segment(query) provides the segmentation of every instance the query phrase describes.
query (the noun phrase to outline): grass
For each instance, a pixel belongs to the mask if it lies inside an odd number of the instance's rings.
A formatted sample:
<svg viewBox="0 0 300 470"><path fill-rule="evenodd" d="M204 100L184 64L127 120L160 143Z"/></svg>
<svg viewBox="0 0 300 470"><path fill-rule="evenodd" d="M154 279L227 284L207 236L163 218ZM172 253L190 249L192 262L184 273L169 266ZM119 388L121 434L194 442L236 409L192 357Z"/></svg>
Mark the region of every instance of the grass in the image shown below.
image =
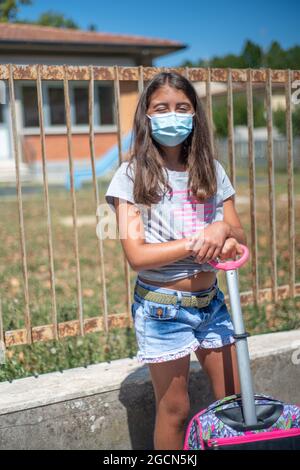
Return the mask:
<svg viewBox="0 0 300 470"><path fill-rule="evenodd" d="M101 333L93 333L83 337L67 338L63 340L7 348L5 364L0 366L0 381L32 375L126 357L132 357L136 352L135 334L133 328L111 330L108 335ZM46 222L43 193L41 189L25 195L23 203L32 326L51 323L51 304ZM2 303L4 331L24 328L24 298L18 222L18 206L15 196L0 199L1 230L0 235L0 294ZM68 227L61 223L61 218L72 215L71 195L62 188L50 188L50 193L58 317L59 322L77 319L76 274L72 226ZM102 316L102 295L100 271L100 259L98 253L95 218L95 225L83 225L78 228L78 235L84 318ZM251 304L243 307L248 331L254 334L298 328L300 324L300 298L281 300L277 305L266 303L256 308ZM270 261L268 191L266 170L258 168L256 190L257 194L256 213L258 237L259 288L270 287L271 266ZM118 240L105 239L103 243L109 313L126 312L126 298L123 255L121 244ZM279 285L288 284L288 265L289 259L288 238L287 201L282 200L281 195L287 192L287 175L283 172L275 172L277 265ZM92 187L86 184L76 195L78 217L89 215L93 216L96 212ZM238 204L237 209L248 238L250 247L250 204ZM236 191L238 195L249 196L247 173L241 168L237 173ZM240 291L251 290L251 266L248 262L240 271ZM296 210L295 219L300 220L300 173L295 173ZM99 181L100 202L104 202L104 195L108 181ZM296 223L296 254L300 247L300 227ZM225 273L219 273L219 280L222 290L226 291ZM300 260L296 255L296 282L300 280ZM137 273L131 271L130 276L132 288Z"/></svg>

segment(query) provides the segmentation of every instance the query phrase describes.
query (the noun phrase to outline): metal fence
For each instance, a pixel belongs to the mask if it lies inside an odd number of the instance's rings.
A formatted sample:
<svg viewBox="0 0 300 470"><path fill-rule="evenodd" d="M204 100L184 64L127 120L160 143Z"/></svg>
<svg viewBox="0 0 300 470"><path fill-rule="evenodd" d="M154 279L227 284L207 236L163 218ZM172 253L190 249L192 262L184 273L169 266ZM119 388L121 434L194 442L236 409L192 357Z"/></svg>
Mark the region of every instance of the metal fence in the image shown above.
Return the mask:
<svg viewBox="0 0 300 470"><path fill-rule="evenodd" d="M285 172L288 158L287 151L288 153L288 140L284 137L273 139L273 150L274 166L275 170L284 171ZM255 164L256 168L265 168L268 160L268 142L265 140L254 140L254 146ZM237 167L248 169L248 142L245 140L241 140L235 139L235 159ZM300 170L300 137L293 138L293 166L295 170ZM218 155L228 155L228 142L226 138L217 138L216 141L218 148Z"/></svg>
<svg viewBox="0 0 300 470"><path fill-rule="evenodd" d="M70 111L69 80L82 80L88 82L89 92L89 135L90 155L93 178L95 210L99 205L99 197L95 167L94 126L94 80L112 80L114 84L114 96L119 154L119 164L123 159L121 145L120 99L120 81L136 81L140 93L145 83L161 70L179 72L194 82L201 81L206 83L206 98L205 103L212 143L214 149L211 82L222 82L227 84L227 106L228 130L227 151L229 166L229 174L232 184L236 185L236 161L233 125L233 82L245 83L247 98L248 138L247 149L250 199L251 253L251 273L252 283L251 290L241 293L241 302L257 304L265 300L277 301L278 299L300 295L300 283L295 283L295 215L293 157L293 144L291 110L291 83L300 79L300 71L261 69L239 69L179 68L74 66L20 65L0 65L0 80L8 80L10 103L10 115L13 134L13 148L16 170L16 183L18 207L20 245L24 286L25 312L25 329L3 331L3 325L0 300L0 339L7 346L57 339L69 336L84 335L90 332L103 331L107 332L111 327L131 325L131 297L129 265L124 255L124 268L127 302L127 312L109 315L107 303L107 294L103 244L101 238L97 240L101 272L101 284L103 303L103 316L85 319L83 315L83 307L78 239L77 210L74 177L72 137ZM22 186L20 176L20 152L18 144L18 135L15 100L15 83L19 80L35 80L37 89L40 134L42 153L43 185L46 208L50 287L52 304L51 323L32 327L29 297L28 268L22 199ZM65 322L58 322L55 283L54 256L47 170L47 161L43 112L42 80L57 80L63 82L67 131L68 157L71 187L74 253L76 262L77 308L77 319ZM255 165L255 152L253 134L253 104L252 83L264 83L266 88L266 103L268 136L266 152L267 159L270 227L269 240L271 267L271 288L260 289L258 283L257 229L256 212ZM288 218L289 280L288 284L279 286L277 279L274 174L274 159L272 113L271 101L272 83L280 83L285 85L287 134L285 148L287 158L286 162L288 174ZM95 215L95 226L99 222Z"/></svg>

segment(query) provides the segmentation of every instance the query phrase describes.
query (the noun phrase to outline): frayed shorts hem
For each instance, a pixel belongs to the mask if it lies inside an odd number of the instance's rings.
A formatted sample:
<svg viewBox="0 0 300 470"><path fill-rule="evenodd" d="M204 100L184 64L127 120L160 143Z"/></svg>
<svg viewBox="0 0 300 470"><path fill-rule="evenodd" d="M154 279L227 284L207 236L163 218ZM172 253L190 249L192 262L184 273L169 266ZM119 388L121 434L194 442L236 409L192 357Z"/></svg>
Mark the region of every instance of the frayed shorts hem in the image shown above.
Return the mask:
<svg viewBox="0 0 300 470"><path fill-rule="evenodd" d="M221 348L227 345L235 343L235 340L233 336L231 335L227 336L225 336L218 339L207 340L205 339L201 341L200 346L201 348L208 349L214 349Z"/></svg>
<svg viewBox="0 0 300 470"><path fill-rule="evenodd" d="M192 344L180 351L163 355L162 356L148 357L144 356L142 353L138 352L136 358L139 363L158 363L165 362L178 359L190 354L191 352L195 351L200 348L207 349L221 348L227 345L235 343L235 340L232 335L224 337L219 339L205 340L195 340Z"/></svg>
<svg viewBox="0 0 300 470"><path fill-rule="evenodd" d="M198 341L196 339L192 344L180 351L163 355L161 356L149 357L145 357L143 354L139 353L136 355L138 362L145 363L156 363L169 361L181 358L185 356L198 349L200 345Z"/></svg>

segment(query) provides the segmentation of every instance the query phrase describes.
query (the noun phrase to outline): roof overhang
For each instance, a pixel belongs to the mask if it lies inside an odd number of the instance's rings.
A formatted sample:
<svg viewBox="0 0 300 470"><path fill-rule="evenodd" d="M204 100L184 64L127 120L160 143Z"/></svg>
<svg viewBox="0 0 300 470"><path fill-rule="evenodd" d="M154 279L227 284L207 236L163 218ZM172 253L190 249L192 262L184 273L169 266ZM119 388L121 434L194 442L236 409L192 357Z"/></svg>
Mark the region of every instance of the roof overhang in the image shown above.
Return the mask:
<svg viewBox="0 0 300 470"><path fill-rule="evenodd" d="M76 43L52 41L29 41L3 40L0 40L0 53L10 54L13 53L27 53L31 55L35 53L39 53L43 52L46 54L53 53L60 54L64 54L68 53L74 55L84 53L102 55L147 55L153 58L160 57L181 50L186 49L187 45L183 44L177 45L156 45L142 44L110 43L105 43L101 44L97 43L86 43L80 42Z"/></svg>

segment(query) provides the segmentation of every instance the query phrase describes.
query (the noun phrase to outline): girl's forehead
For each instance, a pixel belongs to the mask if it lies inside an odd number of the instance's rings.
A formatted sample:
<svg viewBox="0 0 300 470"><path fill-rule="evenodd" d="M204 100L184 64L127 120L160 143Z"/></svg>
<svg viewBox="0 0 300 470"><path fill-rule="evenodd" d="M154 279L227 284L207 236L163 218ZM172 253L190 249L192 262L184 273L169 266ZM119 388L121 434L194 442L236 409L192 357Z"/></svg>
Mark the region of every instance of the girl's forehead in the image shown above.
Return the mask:
<svg viewBox="0 0 300 470"><path fill-rule="evenodd" d="M162 100L177 100L190 101L189 99L183 91L178 89L167 86L163 86L156 90L150 97L150 102L158 102Z"/></svg>

